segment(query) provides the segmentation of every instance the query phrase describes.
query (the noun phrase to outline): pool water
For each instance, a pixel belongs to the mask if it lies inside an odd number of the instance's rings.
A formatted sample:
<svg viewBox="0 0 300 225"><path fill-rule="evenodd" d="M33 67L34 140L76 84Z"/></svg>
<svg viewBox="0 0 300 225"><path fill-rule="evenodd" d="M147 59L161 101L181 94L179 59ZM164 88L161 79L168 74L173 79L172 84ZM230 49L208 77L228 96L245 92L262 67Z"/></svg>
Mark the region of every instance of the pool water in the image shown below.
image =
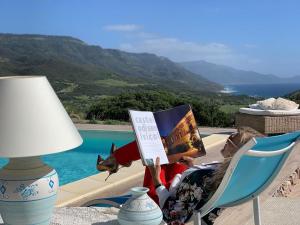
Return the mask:
<svg viewBox="0 0 300 225"><path fill-rule="evenodd" d="M108 157L110 150L111 145L113 141L118 147L119 147L130 142L134 140L134 136L133 132L103 131L79 130L80 133L83 139L83 144L77 148L72 150L60 153L53 154L42 157L44 162L57 170L59 176L60 186L98 173L96 169L96 165L97 155L100 154L104 158ZM7 159L0 159L0 168L7 163Z"/></svg>

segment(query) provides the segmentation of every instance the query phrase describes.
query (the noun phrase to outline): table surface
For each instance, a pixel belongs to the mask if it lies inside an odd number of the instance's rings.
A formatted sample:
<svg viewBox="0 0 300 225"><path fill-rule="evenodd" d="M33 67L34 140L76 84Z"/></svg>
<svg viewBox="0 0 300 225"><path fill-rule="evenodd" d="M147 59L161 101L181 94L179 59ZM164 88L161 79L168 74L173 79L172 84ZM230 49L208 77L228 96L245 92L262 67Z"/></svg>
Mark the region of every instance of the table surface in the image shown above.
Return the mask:
<svg viewBox="0 0 300 225"><path fill-rule="evenodd" d="M64 207L60 208L55 208L52 219L50 225L119 225L117 219L118 209L113 207L109 208L101 207ZM0 223L1 225L4 223L0 217ZM166 224L163 221L161 224L162 225Z"/></svg>
<svg viewBox="0 0 300 225"><path fill-rule="evenodd" d="M119 224L117 220L118 209L113 207L109 208L95 207L65 207L61 208L55 208L53 216L51 223L51 225L117 225Z"/></svg>

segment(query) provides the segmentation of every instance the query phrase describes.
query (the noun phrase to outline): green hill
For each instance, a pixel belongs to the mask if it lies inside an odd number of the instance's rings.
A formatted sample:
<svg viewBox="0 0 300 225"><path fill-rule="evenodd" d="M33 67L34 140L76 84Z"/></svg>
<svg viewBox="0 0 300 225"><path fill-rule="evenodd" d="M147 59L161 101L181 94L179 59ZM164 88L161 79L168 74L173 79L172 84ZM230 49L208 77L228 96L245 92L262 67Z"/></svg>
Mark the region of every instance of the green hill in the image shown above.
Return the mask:
<svg viewBox="0 0 300 225"><path fill-rule="evenodd" d="M206 79L187 70L166 58L160 57L153 54L144 53L140 54L130 53L112 49L104 49L98 46L89 45L78 39L71 37L60 36L28 35L0 34L0 76L13 75L28 75L37 74L46 75L61 98L65 100L69 100L79 96L92 96L115 95L125 91L154 90L164 90L174 92L194 93L213 92L220 90L221 86Z"/></svg>
<svg viewBox="0 0 300 225"><path fill-rule="evenodd" d="M285 96L287 98L291 99L293 101L298 102L296 103L300 104L300 90L293 92Z"/></svg>
<svg viewBox="0 0 300 225"><path fill-rule="evenodd" d="M252 71L248 71L237 69L231 67L207 62L202 60L203 61L198 61L184 62L180 63L183 67L192 72L196 74L199 74L209 80L218 83L222 85L237 84L268 84L272 83L276 84L283 83L294 83L300 76L289 77L285 78L270 74L264 74Z"/></svg>

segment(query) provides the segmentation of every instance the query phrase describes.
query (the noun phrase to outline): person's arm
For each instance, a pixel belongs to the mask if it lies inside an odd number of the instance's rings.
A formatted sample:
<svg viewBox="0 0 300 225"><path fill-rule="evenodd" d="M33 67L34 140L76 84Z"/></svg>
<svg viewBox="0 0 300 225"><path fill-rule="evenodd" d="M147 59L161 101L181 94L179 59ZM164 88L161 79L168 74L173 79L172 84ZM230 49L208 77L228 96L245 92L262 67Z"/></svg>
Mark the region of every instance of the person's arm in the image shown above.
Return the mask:
<svg viewBox="0 0 300 225"><path fill-rule="evenodd" d="M187 156L182 156L181 160L178 162L184 163L188 168L189 166L189 168L194 166L194 158Z"/></svg>
<svg viewBox="0 0 300 225"><path fill-rule="evenodd" d="M167 189L162 183L160 177L161 170L160 161L159 157L158 157L154 166L150 166L148 167L152 177L153 182L156 188L156 192L158 196L159 200L159 204L161 208L162 208L166 200L170 195L169 191Z"/></svg>
<svg viewBox="0 0 300 225"><path fill-rule="evenodd" d="M156 188L156 192L158 196L159 200L159 205L161 209L163 207L165 202L168 198L170 195L170 193L164 185L162 185Z"/></svg>

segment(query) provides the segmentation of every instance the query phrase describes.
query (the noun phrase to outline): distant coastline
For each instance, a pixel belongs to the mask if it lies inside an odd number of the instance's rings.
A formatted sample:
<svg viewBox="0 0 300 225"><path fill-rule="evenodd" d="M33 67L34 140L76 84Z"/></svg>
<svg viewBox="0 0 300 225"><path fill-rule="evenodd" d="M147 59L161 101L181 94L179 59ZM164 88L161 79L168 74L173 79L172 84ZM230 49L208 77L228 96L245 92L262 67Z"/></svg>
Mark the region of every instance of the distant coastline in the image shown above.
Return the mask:
<svg viewBox="0 0 300 225"><path fill-rule="evenodd" d="M234 95L246 95L254 97L281 97L291 93L295 91L300 90L300 82L298 83L294 83L272 84L244 84L228 85L224 85L224 89L220 92L223 93Z"/></svg>
<svg viewBox="0 0 300 225"><path fill-rule="evenodd" d="M223 90L219 91L222 93L228 94L232 94L236 92L234 89L231 88L233 87L225 86Z"/></svg>

